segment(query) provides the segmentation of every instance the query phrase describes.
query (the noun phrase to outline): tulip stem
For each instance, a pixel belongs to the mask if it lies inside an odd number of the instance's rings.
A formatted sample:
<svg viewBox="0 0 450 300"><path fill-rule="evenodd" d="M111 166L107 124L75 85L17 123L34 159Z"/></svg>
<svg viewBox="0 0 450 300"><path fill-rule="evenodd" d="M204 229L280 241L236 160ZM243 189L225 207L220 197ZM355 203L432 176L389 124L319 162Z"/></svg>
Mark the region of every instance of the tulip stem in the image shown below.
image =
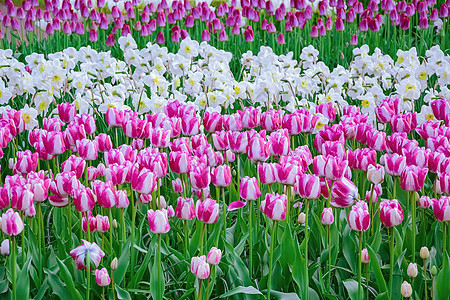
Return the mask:
<svg viewBox="0 0 450 300"><path fill-rule="evenodd" d="M328 225L327 227L328 235L328 292L331 293L331 241L330 226L332 225Z"/></svg>
<svg viewBox="0 0 450 300"><path fill-rule="evenodd" d="M12 255L11 256L11 268L12 286L12 300L16 300L16 254L15 235L11 236L11 251Z"/></svg>
<svg viewBox="0 0 450 300"><path fill-rule="evenodd" d="M362 256L361 254L362 250L362 233L363 232L359 231L359 248L358 271L358 299L363 299L362 290L361 280L362 272L362 264L361 260Z"/></svg>
<svg viewBox="0 0 450 300"><path fill-rule="evenodd" d="M224 187L222 187L221 193L222 191L223 208L223 218L224 224L223 237L226 242L226 228L227 230L226 221L226 212L227 212L225 196Z"/></svg>
<svg viewBox="0 0 450 300"><path fill-rule="evenodd" d="M410 192L411 205L412 213L412 263L415 263L415 248L416 230L416 198L414 192Z"/></svg>
<svg viewBox="0 0 450 300"><path fill-rule="evenodd" d="M369 203L369 207L370 217L372 221L373 219L373 213L374 215L373 208L373 196L374 188L374 184L371 184L371 189ZM372 223L371 233L373 236L373 233L374 227ZM363 196L364 198L364 195Z"/></svg>
<svg viewBox="0 0 450 300"><path fill-rule="evenodd" d="M86 269L87 283L86 296L86 300L89 300L90 288L90 250L87 250L86 257L86 262L87 264ZM89 230L89 225L88 226L88 232ZM87 224L89 224L90 223L88 221Z"/></svg>
<svg viewBox="0 0 450 300"><path fill-rule="evenodd" d="M427 277L426 268L427 268L426 264L426 260L424 258L423 263L424 266L423 267L424 276L425 292L425 299L428 299L427 294L428 294L427 287Z"/></svg>
<svg viewBox="0 0 450 300"><path fill-rule="evenodd" d="M158 234L158 254L157 252L158 258L158 289L157 287L158 294L158 298L156 299L161 299L163 298L161 284L162 286L161 275L162 271L161 266L161 234Z"/></svg>
<svg viewBox="0 0 450 300"><path fill-rule="evenodd" d="M206 289L206 299L209 299L209 291L210 281L211 275L209 276L208 277ZM213 265L212 267L214 267Z"/></svg>
<svg viewBox="0 0 450 300"><path fill-rule="evenodd" d="M134 248L135 230L136 212L138 203L139 201L137 198L136 200L133 207L132 205L132 212L131 231L131 262L130 275L133 275L134 273L134 268L135 252ZM132 189L131 191L131 203L133 203L134 196L134 192Z"/></svg>
<svg viewBox="0 0 450 300"><path fill-rule="evenodd" d="M112 270L112 276L111 280L112 278L111 282L112 286L111 286L112 288L113 300L117 299L115 298L115 294L114 279L114 270Z"/></svg>
<svg viewBox="0 0 450 300"><path fill-rule="evenodd" d="M273 250L276 237L276 231L277 221L273 221L272 231L271 236L271 241L269 257L269 267L268 280L267 284L268 286L267 299L270 300L271 282L271 278L273 266L273 254L274 250Z"/></svg>
<svg viewBox="0 0 450 300"><path fill-rule="evenodd" d="M308 264L308 241L309 237L308 230L308 225L309 205L309 199L306 199L305 214L305 221L304 225L305 231L305 237L304 235L306 247L305 248L305 255L304 259L305 259L304 270L306 277L305 275L305 279L304 292L303 299L308 299L309 297L309 290L308 292L309 285Z"/></svg>
<svg viewBox="0 0 450 300"><path fill-rule="evenodd" d="M390 298L392 298L393 279L393 273L394 255L394 227L391 228L390 245L390 275L389 284L390 288L389 290L390 294Z"/></svg>
<svg viewBox="0 0 450 300"><path fill-rule="evenodd" d="M396 199L396 192L397 180L397 176L393 176L393 199Z"/></svg>
<svg viewBox="0 0 450 300"><path fill-rule="evenodd" d="M39 278L40 282L43 282L43 276L42 271L44 267L43 264L42 260L43 256L42 249L42 233L43 227L41 227L42 213L41 207L41 203L39 202L37 202L37 208L38 220L37 218L38 224L38 237L39 255L39 266L40 264L39 273Z"/></svg>
<svg viewBox="0 0 450 300"><path fill-rule="evenodd" d="M125 223L124 210L122 207L121 211L122 223L122 231L123 231L122 235L123 243L125 243L126 239L126 228Z"/></svg>
<svg viewBox="0 0 450 300"><path fill-rule="evenodd" d="M442 222L443 230L443 250L442 252L444 256L446 249L446 245L447 233L446 222Z"/></svg>
<svg viewBox="0 0 450 300"><path fill-rule="evenodd" d="M254 201L250 200L249 207L249 251L249 276L251 281L252 279L253 259L253 246L252 229L253 209L253 202Z"/></svg>
<svg viewBox="0 0 450 300"><path fill-rule="evenodd" d="M200 256L203 252L204 236L205 233L206 223L201 223L203 224L202 227L201 235L200 244Z"/></svg>
<svg viewBox="0 0 450 300"><path fill-rule="evenodd" d="M198 293L197 300L201 300L202 298L202 281L203 280L199 279L199 289Z"/></svg>
<svg viewBox="0 0 450 300"><path fill-rule="evenodd" d="M366 281L366 299L369 300L369 272L368 264L365 264ZM427 299L426 297L425 299Z"/></svg>
<svg viewBox="0 0 450 300"><path fill-rule="evenodd" d="M113 249L112 242L113 244L112 229L113 229L112 225L113 221L112 216L112 208L109 208L109 221L111 225L109 229L110 246L110 252L111 256L113 253Z"/></svg>

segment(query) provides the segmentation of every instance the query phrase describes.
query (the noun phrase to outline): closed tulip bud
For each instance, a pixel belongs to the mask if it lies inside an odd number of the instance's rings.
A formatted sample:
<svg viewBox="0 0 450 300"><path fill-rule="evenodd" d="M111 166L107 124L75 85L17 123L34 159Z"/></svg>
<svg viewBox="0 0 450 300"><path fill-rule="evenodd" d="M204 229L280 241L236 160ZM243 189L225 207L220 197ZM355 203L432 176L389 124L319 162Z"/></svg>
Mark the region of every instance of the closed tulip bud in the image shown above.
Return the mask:
<svg viewBox="0 0 450 300"><path fill-rule="evenodd" d="M207 256L207 262L212 265L218 265L220 262L222 254L221 250L215 247L212 247L209 252Z"/></svg>
<svg viewBox="0 0 450 300"><path fill-rule="evenodd" d="M77 110L76 105L70 102L64 102L66 103L58 104L58 111L59 117L63 122L68 123L73 122L77 113Z"/></svg>
<svg viewBox="0 0 450 300"><path fill-rule="evenodd" d="M221 165L219 166L211 169L211 180L214 186L219 187L226 187L230 185L231 183L231 170L229 166L227 165Z"/></svg>
<svg viewBox="0 0 450 300"><path fill-rule="evenodd" d="M445 222L450 221L450 197L446 196L442 196L438 199L433 199L433 204L432 202L433 208L433 212L435 216L435 217L438 221Z"/></svg>
<svg viewBox="0 0 450 300"><path fill-rule="evenodd" d="M270 219L278 221L282 221L286 218L287 202L287 196L285 195L274 194L268 193L266 196L265 200L261 201L260 210Z"/></svg>
<svg viewBox="0 0 450 300"><path fill-rule="evenodd" d="M404 281L401 286L401 295L406 298L408 298L412 296L412 286L406 281Z"/></svg>
<svg viewBox="0 0 450 300"><path fill-rule="evenodd" d="M332 180L338 180L342 179L347 171L348 167L348 162L347 160L343 160L340 158L334 157L332 156L328 156L327 159L325 167L325 177Z"/></svg>
<svg viewBox="0 0 450 300"><path fill-rule="evenodd" d="M343 178L342 180L334 182L332 188L332 197L331 204L336 207L342 208L343 207L348 207L352 205L358 198L358 189L354 183L346 178Z"/></svg>
<svg viewBox="0 0 450 300"><path fill-rule="evenodd" d="M8 256L10 253L10 244L9 239L4 239L6 240L3 240L0 246L0 255Z"/></svg>
<svg viewBox="0 0 450 300"><path fill-rule="evenodd" d="M190 220L194 218L195 214L195 209L194 202L192 198L187 198L179 197L177 201L177 206L175 212L175 216L180 219L183 220Z"/></svg>
<svg viewBox="0 0 450 300"><path fill-rule="evenodd" d="M150 209L147 213L150 230L154 233L157 234L167 233L170 229L170 226L168 220L167 214L167 210L163 209L154 211L153 209Z"/></svg>
<svg viewBox="0 0 450 300"><path fill-rule="evenodd" d="M82 139L81 141L77 141L76 144L79 156L85 160L87 161L91 161L97 159L98 155L98 146L96 141L94 141L87 139Z"/></svg>
<svg viewBox="0 0 450 300"><path fill-rule="evenodd" d="M97 147L98 145L98 151L103 153L108 151L112 149L112 143L111 138L108 134L102 133L96 137Z"/></svg>
<svg viewBox="0 0 450 300"><path fill-rule="evenodd" d="M117 257L113 257L115 258L111 261L110 267L112 271L115 271L117 269L118 265L118 261Z"/></svg>
<svg viewBox="0 0 450 300"><path fill-rule="evenodd" d="M399 203L396 199L392 199L394 200L386 200L380 203L380 219L383 224L388 227L396 226L402 223L403 219L403 211Z"/></svg>
<svg viewBox="0 0 450 300"><path fill-rule="evenodd" d="M281 129L276 131L271 133L271 134L268 138L268 140L270 144L270 150L271 154L277 156L281 156L288 155L290 151L290 140L289 136L288 131L287 129Z"/></svg>
<svg viewBox="0 0 450 300"><path fill-rule="evenodd" d="M107 216L96 215L96 230L101 233L103 233L109 230L110 226L109 220Z"/></svg>
<svg viewBox="0 0 450 300"><path fill-rule="evenodd" d="M197 278L202 279L206 279L209 277L210 271L210 267L208 263L207 264L205 255L200 257L193 257L191 260L191 272L196 275Z"/></svg>
<svg viewBox="0 0 450 300"><path fill-rule="evenodd" d="M11 208L4 213L3 213L0 221L1 223L1 228L3 232L7 235L12 235L16 236L22 232L24 228L24 224L21 218L17 212L16 212Z"/></svg>
<svg viewBox="0 0 450 300"><path fill-rule="evenodd" d="M359 231L366 231L370 225L370 216L369 212L365 209L359 206L355 205L349 213L348 216L348 222L349 226L352 230Z"/></svg>
<svg viewBox="0 0 450 300"><path fill-rule="evenodd" d="M417 277L418 273L417 264L415 263L410 263L407 268L407 275L412 278L413 278Z"/></svg>
<svg viewBox="0 0 450 300"><path fill-rule="evenodd" d="M426 209L431 206L432 201L431 201L430 197L426 196L423 196L419 198L418 204L420 208Z"/></svg>
<svg viewBox="0 0 450 300"><path fill-rule="evenodd" d="M126 190L120 190L116 191L117 198L116 196L116 202L115 206L118 208L122 209L128 207L129 203Z"/></svg>
<svg viewBox="0 0 450 300"><path fill-rule="evenodd" d="M66 145L65 143L63 134L60 132L48 132L44 139L45 148L48 154L54 155L58 155L64 153L66 149Z"/></svg>
<svg viewBox="0 0 450 300"><path fill-rule="evenodd" d="M132 172L131 177L131 185L134 191L141 194L146 194L146 195L150 194L155 190L157 183L157 175L153 172L145 168L139 171L136 167Z"/></svg>
<svg viewBox="0 0 450 300"><path fill-rule="evenodd" d="M18 172L26 174L30 173L31 171L35 171L37 167L38 157L38 153L33 153L29 150L24 150L26 151L18 151L17 154L17 161L15 164L15 168Z"/></svg>
<svg viewBox="0 0 450 300"><path fill-rule="evenodd" d="M239 188L239 194L242 199L249 200L254 200L258 199L261 195L261 192L256 178L255 177L251 177L245 176L245 177L241 179L241 182Z"/></svg>
<svg viewBox="0 0 450 300"><path fill-rule="evenodd" d="M183 174L189 172L191 167L191 157L188 152L174 151L176 152L170 152L169 157L169 164L170 168L174 173Z"/></svg>
<svg viewBox="0 0 450 300"><path fill-rule="evenodd" d="M430 252L429 254L429 249L425 246L421 248L420 251L420 257L424 260L428 259Z"/></svg>
<svg viewBox="0 0 450 300"><path fill-rule="evenodd" d="M276 182L276 164L270 163L261 163L263 164L258 164L258 170L260 181L263 184L272 184Z"/></svg>
<svg viewBox="0 0 450 300"><path fill-rule="evenodd" d="M391 155L385 154L384 157L385 162L384 164L386 173L392 176L400 176L405 168L406 168L406 157L401 155L399 155L395 153Z"/></svg>
<svg viewBox="0 0 450 300"><path fill-rule="evenodd" d="M372 164L368 166L367 175L367 179L372 183L376 185L381 183L385 180L384 179L385 170L383 166L378 164L376 165L372 165Z"/></svg>
<svg viewBox="0 0 450 300"><path fill-rule="evenodd" d="M177 179L172 180L172 187L174 192L180 194L183 192L183 183L180 178L175 178Z"/></svg>
<svg viewBox="0 0 450 300"><path fill-rule="evenodd" d="M10 190L10 197L11 207L19 211L24 211L31 207L33 204L34 194L32 190L32 188L30 184L27 184L23 185L16 185L11 187Z"/></svg>
<svg viewBox="0 0 450 300"><path fill-rule="evenodd" d="M370 263L370 259L367 248L363 248L365 249L362 249L361 254L361 262L365 264L366 264Z"/></svg>
<svg viewBox="0 0 450 300"><path fill-rule="evenodd" d="M434 264L431 269L431 275L434 276L436 275L438 271L436 266Z"/></svg>
<svg viewBox="0 0 450 300"><path fill-rule="evenodd" d="M96 281L98 285L103 287L109 285L111 281L110 277L106 268L103 268L99 270L98 269L95 271Z"/></svg>
<svg viewBox="0 0 450 300"><path fill-rule="evenodd" d="M195 166L192 166L189 174L190 178L191 185L193 189L200 190L205 188L209 186L211 179L210 168L202 164L199 164Z"/></svg>
<svg viewBox="0 0 450 300"><path fill-rule="evenodd" d="M302 212L301 212L298 217L297 220L298 223L301 224L305 224L306 218L306 214Z"/></svg>
<svg viewBox="0 0 450 300"><path fill-rule="evenodd" d="M206 111L203 118L202 122L206 131L213 133L217 131L221 131L222 130L223 122L223 116L218 112L212 112Z"/></svg>
<svg viewBox="0 0 450 300"><path fill-rule="evenodd" d="M334 220L333 209L330 207L326 208L324 208L321 215L321 219L320 219L322 224L325 225L329 225L333 224Z"/></svg>
<svg viewBox="0 0 450 300"><path fill-rule="evenodd" d="M318 176L310 174L301 174L296 177L296 181L294 187L294 192L304 198L309 199L316 199L320 197L321 193L320 179Z"/></svg>
<svg viewBox="0 0 450 300"><path fill-rule="evenodd" d="M208 224L216 223L218 221L219 211L219 205L215 200L208 198L205 201L197 200L195 211L196 213L197 219L202 222Z"/></svg>
<svg viewBox="0 0 450 300"><path fill-rule="evenodd" d="M258 135L256 135L249 139L249 140L247 148L247 155L250 160L255 163L261 162L265 162L270 156L270 145L269 143L265 141L265 139Z"/></svg>

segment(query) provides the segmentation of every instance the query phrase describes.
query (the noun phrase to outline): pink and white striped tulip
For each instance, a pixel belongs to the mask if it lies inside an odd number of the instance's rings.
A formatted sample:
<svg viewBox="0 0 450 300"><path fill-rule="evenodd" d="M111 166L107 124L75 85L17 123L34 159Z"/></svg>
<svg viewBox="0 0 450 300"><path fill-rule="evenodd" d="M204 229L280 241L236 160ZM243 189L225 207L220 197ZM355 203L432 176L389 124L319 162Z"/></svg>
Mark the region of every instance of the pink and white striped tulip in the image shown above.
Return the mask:
<svg viewBox="0 0 450 300"><path fill-rule="evenodd" d="M147 213L150 230L154 233L157 234L167 233L170 229L170 226L168 221L167 210L163 209L154 211L153 209L149 209Z"/></svg>
<svg viewBox="0 0 450 300"><path fill-rule="evenodd" d="M11 208L6 211L6 212L2 214L1 221L1 228L4 234L11 236L12 235L16 236L22 232L24 228L24 224L19 214L19 213L16 212Z"/></svg>
<svg viewBox="0 0 450 300"><path fill-rule="evenodd" d="M381 202L380 205L380 219L381 223L388 227L396 226L402 223L403 219L403 211L398 201L399 200L394 199L392 200L386 200Z"/></svg>
<svg viewBox="0 0 450 300"><path fill-rule="evenodd" d="M281 221L286 218L287 202L287 196L283 195L267 193L265 200L261 201L260 210L270 219L277 221Z"/></svg>

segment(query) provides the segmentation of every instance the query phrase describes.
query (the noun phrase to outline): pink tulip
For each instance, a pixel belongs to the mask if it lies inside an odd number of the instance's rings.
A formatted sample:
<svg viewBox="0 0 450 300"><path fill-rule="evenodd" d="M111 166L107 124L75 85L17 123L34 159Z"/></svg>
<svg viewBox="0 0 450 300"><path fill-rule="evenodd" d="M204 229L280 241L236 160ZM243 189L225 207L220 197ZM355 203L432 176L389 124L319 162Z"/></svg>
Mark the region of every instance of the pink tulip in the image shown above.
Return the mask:
<svg viewBox="0 0 450 300"><path fill-rule="evenodd" d="M210 267L208 263L207 264L205 255L200 257L192 257L191 262L191 272L196 275L196 277L202 280L202 279L206 279L209 277L210 273Z"/></svg>
<svg viewBox="0 0 450 300"><path fill-rule="evenodd" d="M282 195L267 193L265 200L261 201L261 205L260 210L270 219L277 221L281 221L286 218L287 202L287 195Z"/></svg>
<svg viewBox="0 0 450 300"><path fill-rule="evenodd" d="M177 201L177 206L175 212L175 216L180 219L183 220L190 220L194 218L195 214L195 209L194 202L192 198L187 198L179 197Z"/></svg>
<svg viewBox="0 0 450 300"><path fill-rule="evenodd" d="M19 151L16 153L17 157L17 161L15 165L15 168L18 172L26 174L36 170L37 166L38 158L38 153L33 153L29 150L24 150L26 151Z"/></svg>
<svg viewBox="0 0 450 300"><path fill-rule="evenodd" d="M227 150L229 146L228 137L229 134L225 131L217 131L217 132L212 134L213 144L216 150L219 151L223 151Z"/></svg>
<svg viewBox="0 0 450 300"><path fill-rule="evenodd" d="M111 281L110 277L106 268L103 268L99 270L97 269L95 272L96 281L98 285L103 287L109 285Z"/></svg>
<svg viewBox="0 0 450 300"><path fill-rule="evenodd" d="M382 183L384 180L384 178L385 170L383 166L378 164L376 165L372 165L372 164L368 166L367 175L367 179L372 183L375 185Z"/></svg>
<svg viewBox="0 0 450 300"><path fill-rule="evenodd" d="M227 136L228 146L232 153L241 154L246 153L246 151L248 144L248 136L247 132L230 131L226 133L229 135Z"/></svg>
<svg viewBox="0 0 450 300"><path fill-rule="evenodd" d="M230 185L231 183L231 170L229 166L227 165L221 165L219 166L211 169L211 181L215 187L226 187Z"/></svg>
<svg viewBox="0 0 450 300"><path fill-rule="evenodd" d="M279 110L269 110L269 111L262 113L260 119L262 129L263 129L270 132L275 131L281 127L282 119L281 114Z"/></svg>
<svg viewBox="0 0 450 300"><path fill-rule="evenodd" d="M210 168L206 166L203 164L198 164L193 166L192 166L189 174L190 178L191 185L193 189L200 190L205 188L209 186L211 179Z"/></svg>
<svg viewBox="0 0 450 300"><path fill-rule="evenodd" d="M109 220L107 216L97 215L96 218L96 230L101 233L107 232L110 228L110 224Z"/></svg>
<svg viewBox="0 0 450 300"><path fill-rule="evenodd" d="M9 192L10 198L11 207L16 210L21 211L23 211L31 207L33 204L34 195L30 184L26 184L24 185L16 185L11 187Z"/></svg>
<svg viewBox="0 0 450 300"><path fill-rule="evenodd" d="M167 210L163 209L154 211L153 209L149 209L147 213L150 230L154 233L157 234L167 233L170 229L170 226L168 220L167 214Z"/></svg>
<svg viewBox="0 0 450 300"><path fill-rule="evenodd" d="M95 242L91 243L82 239L82 244L70 252L71 257L76 261L76 265L77 269L86 269L86 254L90 253L89 254L90 263L96 268L99 266L101 260L105 254Z"/></svg>
<svg viewBox="0 0 450 300"><path fill-rule="evenodd" d="M427 196L423 196L419 198L418 202L418 206L423 209L426 209L431 206L432 202L431 198Z"/></svg>
<svg viewBox="0 0 450 300"><path fill-rule="evenodd" d="M201 200L197 200L195 211L196 211L196 216L199 221L208 224L216 223L218 221L219 211L219 205L215 200L208 198L202 202Z"/></svg>
<svg viewBox="0 0 450 300"><path fill-rule="evenodd" d="M349 226L352 230L359 231L366 231L370 225L370 216L369 211L361 207L354 205L348 215L348 222Z"/></svg>
<svg viewBox="0 0 450 300"><path fill-rule="evenodd" d="M396 199L392 199L394 200L386 200L381 202L380 205L380 220L385 226L389 227L396 226L402 223L403 219L403 211L399 203Z"/></svg>
<svg viewBox="0 0 450 300"><path fill-rule="evenodd" d="M435 216L438 221L445 222L450 221L450 197L446 196L441 196L440 199L433 199L432 208L433 206L433 212Z"/></svg>
<svg viewBox="0 0 450 300"><path fill-rule="evenodd" d="M250 106L249 107L245 107L243 111L239 110L238 111L239 114L242 121L242 125L244 129L251 129L256 127L260 125L260 110L261 109Z"/></svg>
<svg viewBox="0 0 450 300"><path fill-rule="evenodd" d="M322 224L325 225L330 225L334 223L334 220L333 209L330 207L326 208L324 208L321 215L321 219L320 219Z"/></svg>
<svg viewBox="0 0 450 300"><path fill-rule="evenodd" d="M45 148L48 154L54 155L58 155L64 153L66 149L66 145L64 139L63 133L59 132L48 132L44 140Z"/></svg>
<svg viewBox="0 0 450 300"><path fill-rule="evenodd" d="M207 256L207 262L212 265L218 265L220 262L222 255L222 254L221 250L215 247L212 247L209 252Z"/></svg>
<svg viewBox="0 0 450 300"><path fill-rule="evenodd" d="M292 163L288 162L289 163L285 163L275 164L275 173L277 182L281 184L288 185L294 185L296 176L300 174L299 168L298 166Z"/></svg>
<svg viewBox="0 0 450 300"><path fill-rule="evenodd" d="M420 168L416 166L412 165L413 166L407 166L402 172L400 176L400 184L402 189L406 191L417 191L421 190L424 184L425 178L427 174L428 170L428 169L424 168Z"/></svg>
<svg viewBox="0 0 450 300"><path fill-rule="evenodd" d="M239 188L239 194L242 199L249 200L255 200L259 198L261 196L261 192L256 178L254 177L250 177L246 176L241 179L241 182Z"/></svg>
<svg viewBox="0 0 450 300"><path fill-rule="evenodd" d="M180 194L183 192L183 183L181 179L179 178L175 178L177 179L172 180L172 187L174 192Z"/></svg>
<svg viewBox="0 0 450 300"><path fill-rule="evenodd" d="M218 112L212 112L206 111L202 120L205 130L211 133L222 130L223 120L223 119L222 115Z"/></svg>
<svg viewBox="0 0 450 300"><path fill-rule="evenodd" d="M58 104L58 113L61 120L62 121L66 123L68 123L73 122L77 113L77 110L76 105L70 102L64 102L66 103Z"/></svg>
<svg viewBox="0 0 450 300"><path fill-rule="evenodd" d="M73 199L75 207L78 211L83 212L90 211L95 205L95 199L91 189L89 188L79 188L73 190Z"/></svg>
<svg viewBox="0 0 450 300"><path fill-rule="evenodd" d="M259 162L263 162L267 160L270 156L270 144L265 141L264 138L263 138L258 135L256 135L251 138L249 138L249 142L247 148L247 155L250 160L255 163Z"/></svg>
<svg viewBox="0 0 450 300"><path fill-rule="evenodd" d="M183 135L188 136L193 136L198 134L199 130L199 126L200 122L199 118L194 116L184 115L182 118L182 124L181 122L182 131Z"/></svg>
<svg viewBox="0 0 450 300"><path fill-rule="evenodd" d="M258 164L258 172L261 184L272 184L276 182L276 164L270 163L261 163L263 164Z"/></svg>
<svg viewBox="0 0 450 300"><path fill-rule="evenodd" d="M170 152L169 157L169 164L170 168L174 173L183 174L189 172L191 168L191 158L189 154L190 153L184 152L176 151L174 152Z"/></svg>
<svg viewBox="0 0 450 300"><path fill-rule="evenodd" d="M334 182L332 188L332 197L331 204L335 207L342 208L351 206L358 198L358 189L354 183L346 178L343 178L342 180Z"/></svg>
<svg viewBox="0 0 450 300"><path fill-rule="evenodd" d="M82 139L81 141L77 141L77 143L76 144L79 156L83 158L84 160L89 161L96 160L98 156L98 146L95 140L94 141L87 139Z"/></svg>
<svg viewBox="0 0 450 300"><path fill-rule="evenodd" d="M403 172L403 171L406 167L406 157L395 153L391 155L386 154L384 155L384 159L385 163L384 164L386 173L392 176L400 176Z"/></svg>
<svg viewBox="0 0 450 300"><path fill-rule="evenodd" d="M327 156L326 158L326 162L324 171L325 173L325 177L332 180L341 180L344 176L348 170L348 162L347 160L343 160L339 158L331 156Z"/></svg>
<svg viewBox="0 0 450 300"><path fill-rule="evenodd" d="M280 129L280 130L270 133L272 134L268 137L268 141L270 144L270 148L269 148L272 155L279 156L288 155L290 151L290 140L288 132L286 129Z"/></svg>
<svg viewBox="0 0 450 300"><path fill-rule="evenodd" d="M73 171L78 179L79 178L83 175L85 169L86 163L87 162L80 157L73 155L71 155L68 159L61 164L63 172L69 172Z"/></svg>
<svg viewBox="0 0 450 300"><path fill-rule="evenodd" d="M0 226L4 234L11 236L12 235L16 236L22 232L24 228L24 225L22 220L18 213L16 212L11 208L6 211L6 212L2 214L1 221L1 226Z"/></svg>
<svg viewBox="0 0 450 300"><path fill-rule="evenodd" d="M150 194L155 190L157 182L157 175L153 172L145 168L141 170L137 169L139 168L134 168L131 172L131 185L133 189L133 190L141 194L146 194L146 195Z"/></svg>
<svg viewBox="0 0 450 300"><path fill-rule="evenodd" d="M311 199L316 199L320 197L321 193L321 188L320 179L318 176L310 174L301 174L296 177L296 180L294 188L294 193L299 194L302 198Z"/></svg>

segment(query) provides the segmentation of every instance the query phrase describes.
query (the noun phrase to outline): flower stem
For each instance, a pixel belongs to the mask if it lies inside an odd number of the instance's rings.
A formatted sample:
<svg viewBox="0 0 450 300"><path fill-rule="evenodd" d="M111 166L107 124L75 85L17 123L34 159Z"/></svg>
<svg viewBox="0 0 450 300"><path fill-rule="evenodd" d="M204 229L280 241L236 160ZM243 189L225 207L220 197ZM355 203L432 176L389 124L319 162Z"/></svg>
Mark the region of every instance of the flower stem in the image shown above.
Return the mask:
<svg viewBox="0 0 450 300"><path fill-rule="evenodd" d="M114 279L114 270L112 270L112 281L111 279L112 286L113 300L117 299L115 298L115 294Z"/></svg>
<svg viewBox="0 0 450 300"><path fill-rule="evenodd" d="M122 235L123 243L125 243L126 239L126 228L125 223L124 210L122 207L121 211L122 223L122 232L123 230Z"/></svg>
<svg viewBox="0 0 450 300"><path fill-rule="evenodd" d="M253 211L253 201L251 200L249 204L249 248L249 276L251 281L252 279L253 259L253 242L252 233L253 225L252 227Z"/></svg>
<svg viewBox="0 0 450 300"><path fill-rule="evenodd" d="M110 254L113 255L113 248L112 244L113 242L112 231L113 227L111 226L110 226L109 230L110 246ZM113 220L112 219L112 208L109 208L109 220L111 225L112 225Z"/></svg>
<svg viewBox="0 0 450 300"><path fill-rule="evenodd" d="M331 293L331 237L330 230L330 226L331 225L327 226L328 236L328 292Z"/></svg>
<svg viewBox="0 0 450 300"><path fill-rule="evenodd" d="M202 229L200 243L200 256L203 252L204 237L205 231L206 223L202 223L203 225L202 224Z"/></svg>
<svg viewBox="0 0 450 300"><path fill-rule="evenodd" d="M130 270L131 274L134 274L134 270L135 252L134 248L135 230L136 212L138 203L139 201L137 198L133 207L132 205L132 212L131 231L131 250L130 248L131 254L131 266ZM134 192L132 189L131 194L131 203L133 203L134 196Z"/></svg>
<svg viewBox="0 0 450 300"><path fill-rule="evenodd" d="M86 296L86 300L89 300L90 292L90 250L87 250L86 257L86 271L87 281ZM89 228L88 226L88 230L89 232Z"/></svg>
<svg viewBox="0 0 450 300"><path fill-rule="evenodd" d="M223 220L224 224L223 237L226 242L226 228L227 230L226 221L226 211L227 213L225 197L224 187L222 187L221 193L222 191L223 208Z"/></svg>
<svg viewBox="0 0 450 300"><path fill-rule="evenodd" d="M185 219L183 222L184 236L185 252L185 256L187 259L188 255L188 229L187 222Z"/></svg>
<svg viewBox="0 0 450 300"><path fill-rule="evenodd" d="M305 229L305 245L306 243L305 252L305 258L304 256L305 262L304 266L305 270L304 271L306 275L305 278L304 292L303 299L308 299L309 297L309 290L308 292L309 284L308 265L308 241L309 237L308 230L308 224L309 204L309 199L306 199L305 214L305 225L304 223Z"/></svg>
<svg viewBox="0 0 450 300"><path fill-rule="evenodd" d="M359 231L359 247L358 271L358 299L363 299L362 290L361 280L362 272L361 251L362 253L362 233L363 232Z"/></svg>
<svg viewBox="0 0 450 300"><path fill-rule="evenodd" d="M12 251L11 260L11 264L12 272L11 270L12 282L12 300L16 300L16 252L15 237L14 234L11 238L11 253Z"/></svg>
<svg viewBox="0 0 450 300"><path fill-rule="evenodd" d="M390 288L389 290L390 294L390 298L392 297L393 279L393 274L394 256L394 227L391 228L390 245L390 275L389 284Z"/></svg>
<svg viewBox="0 0 450 300"><path fill-rule="evenodd" d="M416 230L416 199L414 192L410 192L411 205L412 215L412 263L415 263L415 248Z"/></svg>
<svg viewBox="0 0 450 300"><path fill-rule="evenodd" d="M444 255L447 248L446 246L447 234L447 229L446 222L444 222L442 223L443 229L443 252L442 250L443 255Z"/></svg>
<svg viewBox="0 0 450 300"><path fill-rule="evenodd" d="M203 280L199 279L199 289L198 293L197 300L201 300L202 298L202 281Z"/></svg>
<svg viewBox="0 0 450 300"><path fill-rule="evenodd" d="M425 289L424 287L425 291L425 299L428 299L427 294L428 294L427 285L427 280L426 265L426 260L423 260L423 265L424 279Z"/></svg>
<svg viewBox="0 0 450 300"><path fill-rule="evenodd" d="M276 231L277 221L274 221L273 223L271 237L271 241L269 257L269 267L268 280L267 284L268 286L267 299L270 300L271 282L271 278L273 266L273 260L274 244L276 237Z"/></svg>
<svg viewBox="0 0 450 300"><path fill-rule="evenodd" d="M162 287L161 275L162 271L161 266L161 234L158 234L158 272L158 299L162 299L163 295L162 294L162 290L161 285Z"/></svg>

